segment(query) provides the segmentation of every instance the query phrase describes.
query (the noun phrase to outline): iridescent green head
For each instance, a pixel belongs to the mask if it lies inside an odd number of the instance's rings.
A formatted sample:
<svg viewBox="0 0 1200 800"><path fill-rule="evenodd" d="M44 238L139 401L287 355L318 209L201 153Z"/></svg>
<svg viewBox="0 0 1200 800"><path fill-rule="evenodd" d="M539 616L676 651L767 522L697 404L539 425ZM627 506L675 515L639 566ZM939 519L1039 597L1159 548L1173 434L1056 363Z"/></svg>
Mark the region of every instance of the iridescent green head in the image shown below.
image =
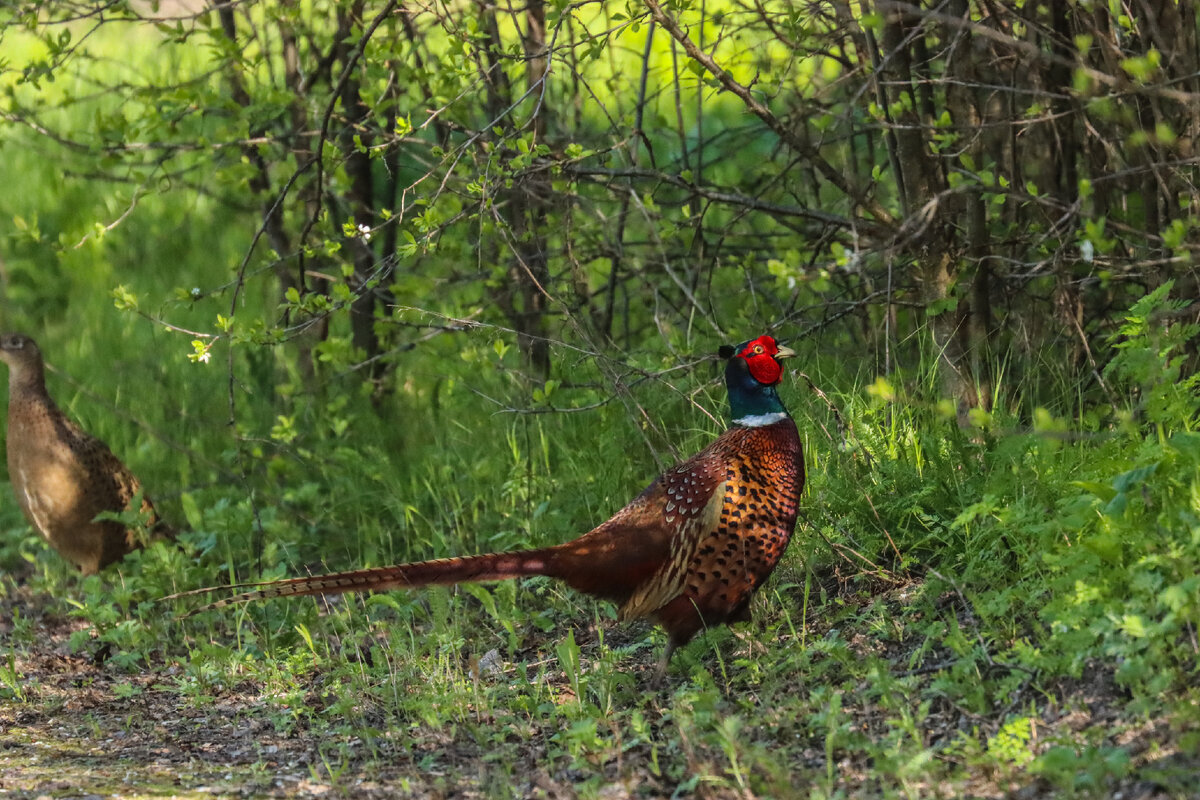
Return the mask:
<svg viewBox="0 0 1200 800"><path fill-rule="evenodd" d="M735 347L723 346L718 353L729 360L726 368L725 377L730 403L732 418L735 424L753 426L770 424L783 418L787 413L775 390L782 377L782 366L779 360L795 355L794 351L781 345L768 334Z"/></svg>

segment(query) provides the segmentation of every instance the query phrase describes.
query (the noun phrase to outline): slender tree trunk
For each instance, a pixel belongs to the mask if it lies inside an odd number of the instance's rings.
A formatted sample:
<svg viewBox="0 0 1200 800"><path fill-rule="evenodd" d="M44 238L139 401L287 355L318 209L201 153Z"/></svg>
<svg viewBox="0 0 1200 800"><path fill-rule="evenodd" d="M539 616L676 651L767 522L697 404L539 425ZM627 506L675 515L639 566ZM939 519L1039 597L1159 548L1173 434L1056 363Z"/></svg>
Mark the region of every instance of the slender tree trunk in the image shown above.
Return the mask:
<svg viewBox="0 0 1200 800"><path fill-rule="evenodd" d="M887 17L883 32L880 79L891 89L884 91L891 105L899 109L894 119L897 159L906 193L905 222L897 246L915 261L921 299L926 309L940 311L927 317L944 394L957 400L961 414L979 402L969 364L967 343L970 335L965 309L947 304L958 281L959 264L963 254L954 223L962 210L957 195L948 192L943 171L930 142L931 120L923 120L918 112L922 105L914 90L913 41L923 34L908 25L902 13L892 12Z"/></svg>
<svg viewBox="0 0 1200 800"><path fill-rule="evenodd" d="M544 381L550 373L548 330L546 315L548 299L547 288L549 277L546 228L546 217L552 189L546 172L528 169L512 178L512 185L497 192L500 220L507 228L512 261L508 269L509 285L500 287L493 295L516 331L523 362L533 381ZM545 77L548 65L545 44L545 12L542 0L532 0L527 7L522 45L526 64L526 88L530 90L527 102L532 104L529 127L535 146L543 140L546 128ZM519 134L513 123L512 92L501 55L503 48L494 8L481 2L479 6L486 45L481 65L487 90L489 114L506 138Z"/></svg>
<svg viewBox="0 0 1200 800"><path fill-rule="evenodd" d="M516 242L513 278L519 289L520 310L518 316L519 346L535 378L543 381L549 377L551 366L546 314L547 310L549 273L547 246L547 207L551 200L552 188L547 171L537 171L524 176L514 187L511 221ZM547 113L545 80L548 63L545 36L545 9L543 0L529 0L526 13L527 27L523 43L527 69L527 86L536 105L532 122L535 144L544 143Z"/></svg>
<svg viewBox="0 0 1200 800"><path fill-rule="evenodd" d="M365 233L373 228L378 218L374 193L373 166L369 151L374 142L375 129L370 120L371 112L361 97L359 79L352 74L342 87L340 99L346 122L340 137L341 151L346 153L345 168L350 184L347 199L351 207L354 222L360 234L352 240L356 296L351 304L350 320L353 344L370 360L380 353L380 344L375 327L375 311L379 304L375 289L387 278ZM346 9L338 11L343 27L362 23L364 0L357 0ZM382 366L377 360L369 371L372 376L380 374ZM342 51L339 61L344 64L347 53Z"/></svg>

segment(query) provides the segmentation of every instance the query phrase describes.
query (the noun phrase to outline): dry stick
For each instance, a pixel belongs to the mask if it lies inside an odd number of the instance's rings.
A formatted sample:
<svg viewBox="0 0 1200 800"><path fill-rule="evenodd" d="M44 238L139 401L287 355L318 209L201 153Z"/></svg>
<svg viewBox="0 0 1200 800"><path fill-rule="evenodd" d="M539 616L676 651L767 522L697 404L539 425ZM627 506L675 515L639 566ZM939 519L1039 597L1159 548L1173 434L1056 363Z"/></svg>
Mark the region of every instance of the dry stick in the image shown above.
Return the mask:
<svg viewBox="0 0 1200 800"><path fill-rule="evenodd" d="M519 415L531 415L588 412L607 406L621 397L622 392L615 390L602 399L584 406L567 407L521 408L510 406L472 386L466 385L468 390L501 409L498 413L507 413ZM692 369L700 363L711 359L709 357L703 357L696 360L653 372L643 372L636 377L626 381L618 381L620 388L626 392L636 386L650 380L657 380L670 373ZM712 421L719 425L721 421L693 400L687 395L683 395Z"/></svg>
<svg viewBox="0 0 1200 800"><path fill-rule="evenodd" d="M861 444L853 430L853 426L842 417L838 408L828 397L812 380L807 374L801 371L795 372L808 383L810 388L817 396L823 400L829 409L834 415L837 421L840 435L844 443L848 434ZM874 463L870 453L864 446L859 449L866 459L869 467Z"/></svg>
<svg viewBox="0 0 1200 800"><path fill-rule="evenodd" d="M1094 376L1108 398L1110 403L1115 409L1118 405L1117 398L1107 385L1102 376L1097 362L1090 347L1085 333L1074 313L1068 313L1073 327L1079 338Z"/></svg>
<svg viewBox="0 0 1200 800"><path fill-rule="evenodd" d="M868 221L856 220L821 210L770 202L758 198L727 191L711 186L706 186L697 181L689 181L678 175L645 168L611 168L568 164L561 167L563 172L582 177L609 177L640 178L657 181L681 188L695 196L748 209L783 216L800 218L845 229L853 229L857 227L869 227L871 233L880 237L886 235L889 231Z"/></svg>
<svg viewBox="0 0 1200 800"><path fill-rule="evenodd" d="M614 391L610 397L592 406L575 408L527 409L510 408L503 403L469 386L472 392L492 402L506 413L534 414L551 412L560 413L588 410L606 405L614 399L623 398L630 388L647 380L657 380L670 373L693 369L699 364L714 357L704 356L657 371L651 372L635 368L606 356L599 350L589 349L558 339L544 338L548 343L562 349L573 351L597 363L611 382ZM480 328L516 336L516 329L497 324L481 322L471 317L461 318L418 307L395 305L394 309L419 313L448 322L436 332ZM722 422L705 408L687 395L683 395L694 407L719 426ZM628 382L613 369L613 364L628 371L624 374L638 373L639 377ZM670 383L666 383L667 388L675 389Z"/></svg>
<svg viewBox="0 0 1200 800"><path fill-rule="evenodd" d="M110 232L120 225L137 207L138 203L141 198L140 189L144 188L144 185L136 188L133 193L129 205L125 211L109 224L92 230L86 234L74 245L72 249L78 249L95 236L102 236Z"/></svg>
<svg viewBox="0 0 1200 800"><path fill-rule="evenodd" d="M882 520L868 493L864 492L863 497L867 502L871 509L875 518L879 524L881 530L884 534L892 548L897 558L902 560L903 557Z"/></svg>
<svg viewBox="0 0 1200 800"><path fill-rule="evenodd" d="M800 516L808 527L816 532L835 553L857 569L861 566L845 554L849 552L876 571L877 577L897 583L904 582L889 570L877 564L869 558L850 546L833 542L820 528L815 525L801 512ZM848 538L850 537L835 520L833 525Z"/></svg>
<svg viewBox="0 0 1200 800"><path fill-rule="evenodd" d="M812 391L820 397L834 415L838 423L839 431L842 435L844 440L846 430L851 430L837 408L823 391L817 387L811 378L805 373L801 371L794 372L806 381Z"/></svg>
<svg viewBox="0 0 1200 800"><path fill-rule="evenodd" d="M0 120L24 126L43 137L69 150L92 155L97 153L111 155L127 153L154 152L162 154L171 154L203 151L209 152L267 144L276 144L319 135L316 131L301 131L285 136L257 135L217 142L130 141L95 148L88 144L67 138L47 128L35 119L10 112L0 113ZM103 178L116 181L125 180L119 176L99 175ZM1174 163L1185 163L1194 159L1185 159L1180 162L1166 162L1163 166L1170 166ZM1138 170L1145 171L1145 167Z"/></svg>
<svg viewBox="0 0 1200 800"><path fill-rule="evenodd" d="M836 443L835 438L830 434L823 421L817 419L816 422L820 427L830 441Z"/></svg>

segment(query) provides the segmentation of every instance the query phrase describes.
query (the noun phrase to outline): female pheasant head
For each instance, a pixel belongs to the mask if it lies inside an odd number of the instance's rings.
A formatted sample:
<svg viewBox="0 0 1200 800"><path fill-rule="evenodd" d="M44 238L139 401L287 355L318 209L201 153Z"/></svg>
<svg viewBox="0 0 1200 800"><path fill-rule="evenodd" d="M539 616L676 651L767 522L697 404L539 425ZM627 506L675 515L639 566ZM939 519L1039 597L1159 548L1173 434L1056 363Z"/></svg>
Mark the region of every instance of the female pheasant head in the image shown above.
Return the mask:
<svg viewBox="0 0 1200 800"><path fill-rule="evenodd" d="M32 338L20 333L2 333L0 337L0 359L8 364L11 373L10 384L33 380L41 380L43 364L40 350Z"/></svg>
<svg viewBox="0 0 1200 800"><path fill-rule="evenodd" d="M787 412L778 396L776 388L782 377L782 366L780 360L795 355L794 351L781 345L768 334L735 347L723 346L719 351L721 356L729 359L726 369L725 377L733 422L738 425L753 427L772 424L786 417Z"/></svg>

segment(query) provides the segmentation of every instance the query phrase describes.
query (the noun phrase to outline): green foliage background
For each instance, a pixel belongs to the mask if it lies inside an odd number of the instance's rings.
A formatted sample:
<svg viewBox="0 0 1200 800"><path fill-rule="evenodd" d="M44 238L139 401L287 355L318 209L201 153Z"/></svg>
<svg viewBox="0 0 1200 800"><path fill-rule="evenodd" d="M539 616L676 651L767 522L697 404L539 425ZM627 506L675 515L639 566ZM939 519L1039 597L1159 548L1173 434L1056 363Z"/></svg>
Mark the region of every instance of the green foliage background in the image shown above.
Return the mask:
<svg viewBox="0 0 1200 800"><path fill-rule="evenodd" d="M364 47L359 88L373 116L357 128L316 78L304 96L281 80L273 31L299 30L335 53L337 10L319 2L241 8L244 42L224 40L214 12L153 20L120 3L107 23L34 4L3 11L0 327L34 334L53 368L49 388L63 408L133 466L168 517L186 527L183 550L157 545L101 576L80 580L39 543L13 503L0 504L5 597L22 585L84 622L73 648L112 647L108 668L133 673L177 665L171 691L197 707L251 681L276 728L325 735L323 779L338 783L341 762L370 773L350 741L395 755L434 730L487 756L491 777L430 758L488 796L522 795L521 766L535 749L551 774L585 796L636 776L659 794L891 796L1028 784L1072 796L1107 796L1120 782L1147 781L1178 797L1188 790L1154 754L1195 755L1200 742L1195 678L1200 602L1200 434L1196 432L1194 158L1161 148L1198 131L1130 120L1120 102L1171 83L1150 41L1122 67L1144 93L1108 94L1075 71L1072 102L1112 128L1122 158L1072 186L1075 216L1058 228L1039 217L1059 210L1040 161L1022 181L998 158L971 149L961 123L937 112L924 130L947 167L948 193L980 202L990 247L1012 263L991 290L997 325L981 342L965 389L938 325L966 309L986 258L964 246L951 280L934 292L924 245L871 232L881 224L774 133L636 7L551 4L546 30L563 36L542 106L516 89L502 120L490 117L478 66L493 49L518 90L529 60L520 15L489 16L472 5L414 18L423 36L406 46L398 11ZM655 630L615 627L613 610L542 580L338 601L273 602L178 621L158 597L203 585L559 542L606 519L664 466L703 447L724 425L716 345L769 331L791 341L801 355L781 391L804 434L811 479L788 560L761 595L749 642L715 631L679 655L669 687L651 692L639 671L663 644ZM845 91L866 61L841 36L833 11L779 4L766 30L739 4L669 5L666 14L719 32L704 50L763 98L908 226L922 204L906 200L883 142L915 102ZM1080 731L1053 726L1075 685L1104 675L1125 726L1166 719L1139 751L1099 724ZM1156 199L1130 190L1119 203L1094 189L1143 156L1181 159L1170 220L1149 211ZM375 199L365 241L350 166L368 128L377 136L371 170L407 190ZM554 301L522 328L520 252L532 240L548 254L544 288ZM328 108L332 123L315 214L296 143L313 135ZM274 192L299 175L279 211L294 250L256 239ZM390 292L369 312L375 343L363 347L348 310L365 286ZM13 662L0 675L5 703L37 702ZM548 187L557 203L508 217L527 186ZM525 334L549 341L551 371L540 375ZM866 9L852 20L885 39L887 15ZM359 5L345 42L357 43L376 9ZM255 191L255 152L269 164L270 191ZM429 89L388 103L389 80ZM17 622L10 653L35 644ZM230 74L249 86L250 102L233 99ZM351 255L361 244L374 258L366 273ZM299 104L306 114L302 132L286 125ZM501 678L479 665L495 651ZM651 90L632 90L644 67ZM380 252L393 225L395 252ZM536 134L538 107L552 120Z"/></svg>

